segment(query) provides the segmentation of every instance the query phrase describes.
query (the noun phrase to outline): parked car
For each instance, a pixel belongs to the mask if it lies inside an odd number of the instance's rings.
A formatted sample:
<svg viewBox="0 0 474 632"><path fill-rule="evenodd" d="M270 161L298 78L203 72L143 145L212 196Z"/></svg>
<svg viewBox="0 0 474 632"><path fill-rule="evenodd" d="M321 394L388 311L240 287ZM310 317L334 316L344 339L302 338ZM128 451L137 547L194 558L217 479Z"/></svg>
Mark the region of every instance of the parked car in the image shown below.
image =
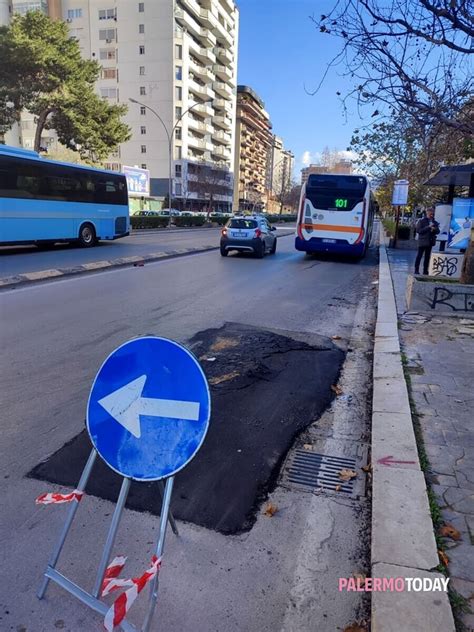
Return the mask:
<svg viewBox="0 0 474 632"><path fill-rule="evenodd" d="M159 211L159 215L162 216L169 217L170 215L170 210L171 212L171 216L180 216L182 212L177 209L172 208L170 209L166 208L168 209L161 209L163 210Z"/></svg>
<svg viewBox="0 0 474 632"><path fill-rule="evenodd" d="M229 219L225 226L221 231L220 250L221 256L227 256L231 250L235 250L239 252L250 252L254 254L259 258L263 258L266 253L273 254L276 252L277 238L275 234L276 228L271 226L266 219L260 216L244 217L240 216Z"/></svg>
<svg viewBox="0 0 474 632"><path fill-rule="evenodd" d="M159 216L159 212L155 211L146 210L142 210L135 213L134 212L134 216Z"/></svg>

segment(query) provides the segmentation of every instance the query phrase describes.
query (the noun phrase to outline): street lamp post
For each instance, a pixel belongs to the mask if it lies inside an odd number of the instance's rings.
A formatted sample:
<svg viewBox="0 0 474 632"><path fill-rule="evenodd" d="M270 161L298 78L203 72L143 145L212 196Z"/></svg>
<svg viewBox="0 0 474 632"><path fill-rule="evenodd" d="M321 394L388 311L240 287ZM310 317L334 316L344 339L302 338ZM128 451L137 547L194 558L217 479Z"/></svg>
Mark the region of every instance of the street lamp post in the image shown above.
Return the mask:
<svg viewBox="0 0 474 632"><path fill-rule="evenodd" d="M214 100L212 98L202 102L196 102L184 111L174 124L170 132L160 115L155 110L149 106L132 98L128 98L130 102L137 104L151 111L158 119L161 123L165 131L167 137L168 143L169 169L168 179L169 217L168 228L171 228L171 218L172 182L173 145L173 138L176 127L181 121L185 115L195 107Z"/></svg>

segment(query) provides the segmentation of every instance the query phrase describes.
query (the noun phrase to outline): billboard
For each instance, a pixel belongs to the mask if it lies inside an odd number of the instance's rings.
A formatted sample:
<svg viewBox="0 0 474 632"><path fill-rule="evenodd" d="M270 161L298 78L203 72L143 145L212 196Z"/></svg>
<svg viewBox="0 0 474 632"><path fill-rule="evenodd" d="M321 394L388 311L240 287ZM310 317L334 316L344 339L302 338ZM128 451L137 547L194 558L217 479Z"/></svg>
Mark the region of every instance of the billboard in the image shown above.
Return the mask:
<svg viewBox="0 0 474 632"><path fill-rule="evenodd" d="M127 181L128 193L130 197L150 197L150 174L149 170L136 167L123 166L123 173L125 174Z"/></svg>
<svg viewBox="0 0 474 632"><path fill-rule="evenodd" d="M449 234L448 247L454 249L466 249L469 244L471 229L474 225L474 198L455 198L453 201L453 209L451 218L451 222Z"/></svg>

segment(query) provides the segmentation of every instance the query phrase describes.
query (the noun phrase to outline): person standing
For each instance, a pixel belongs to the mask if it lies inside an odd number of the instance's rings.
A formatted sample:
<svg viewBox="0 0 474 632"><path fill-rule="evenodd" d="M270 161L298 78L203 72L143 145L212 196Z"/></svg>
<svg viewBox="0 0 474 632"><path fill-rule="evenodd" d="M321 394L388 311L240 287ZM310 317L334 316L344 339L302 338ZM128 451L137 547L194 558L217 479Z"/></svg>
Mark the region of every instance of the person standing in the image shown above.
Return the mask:
<svg viewBox="0 0 474 632"><path fill-rule="evenodd" d="M416 231L418 235L418 251L415 263L415 274L420 274L419 270L421 261L423 257L423 274L428 275L429 271L428 271L432 247L436 244L436 236L440 233L439 224L434 218L434 211L431 207L427 212L426 215L419 220L416 225Z"/></svg>

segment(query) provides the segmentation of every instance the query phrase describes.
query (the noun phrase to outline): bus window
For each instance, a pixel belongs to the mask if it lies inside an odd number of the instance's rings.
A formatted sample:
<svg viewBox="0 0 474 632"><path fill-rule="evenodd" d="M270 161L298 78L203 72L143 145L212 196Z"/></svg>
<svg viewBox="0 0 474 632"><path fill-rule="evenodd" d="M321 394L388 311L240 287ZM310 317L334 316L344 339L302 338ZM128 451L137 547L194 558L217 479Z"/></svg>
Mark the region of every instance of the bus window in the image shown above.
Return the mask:
<svg viewBox="0 0 474 632"><path fill-rule="evenodd" d="M336 175L326 176L323 174L310 174L306 188L306 196L311 202L314 208L320 210L343 211L348 211L353 210L355 206L363 200L367 185L365 178L357 176Z"/></svg>

